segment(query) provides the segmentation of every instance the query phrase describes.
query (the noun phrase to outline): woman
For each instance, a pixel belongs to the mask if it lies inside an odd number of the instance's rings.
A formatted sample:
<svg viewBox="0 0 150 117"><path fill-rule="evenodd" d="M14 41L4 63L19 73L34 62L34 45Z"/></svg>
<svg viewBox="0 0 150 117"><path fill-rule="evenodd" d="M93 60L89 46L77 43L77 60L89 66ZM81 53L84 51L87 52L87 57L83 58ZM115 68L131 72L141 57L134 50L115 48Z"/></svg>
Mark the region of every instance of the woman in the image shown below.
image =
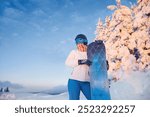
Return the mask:
<svg viewBox="0 0 150 117"><path fill-rule="evenodd" d="M73 72L71 73L71 77L68 81L68 85L69 99L72 100L79 100L80 98L80 91L82 91L86 98L89 100L91 99L91 95L90 86L89 80L90 82L89 73L89 67L91 63L91 62L87 60L87 47L88 41L85 35L81 34L80 34L76 36L75 40L77 47L77 49L76 50L72 50L67 59L65 63L66 63L66 65L73 68Z"/></svg>

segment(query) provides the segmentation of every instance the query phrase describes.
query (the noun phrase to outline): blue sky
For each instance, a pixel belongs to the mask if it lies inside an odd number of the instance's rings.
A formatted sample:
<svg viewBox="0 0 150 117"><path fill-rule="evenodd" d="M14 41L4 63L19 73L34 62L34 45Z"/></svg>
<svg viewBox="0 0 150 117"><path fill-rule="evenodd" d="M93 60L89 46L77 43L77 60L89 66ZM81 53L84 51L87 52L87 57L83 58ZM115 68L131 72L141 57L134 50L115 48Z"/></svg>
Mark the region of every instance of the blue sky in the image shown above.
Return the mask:
<svg viewBox="0 0 150 117"><path fill-rule="evenodd" d="M106 15L110 15L112 12L106 9L108 5L115 4L115 0L0 0L0 81L6 81L6 80L17 83L22 84L26 86L49 87L62 84L66 84L68 79L70 75L71 70L64 65L65 60L70 51L75 48L74 38L77 34L81 33L86 34L88 38L90 43L95 37L95 31L98 18L104 19ZM122 0L122 4L130 5L129 2L135 3L136 0Z"/></svg>

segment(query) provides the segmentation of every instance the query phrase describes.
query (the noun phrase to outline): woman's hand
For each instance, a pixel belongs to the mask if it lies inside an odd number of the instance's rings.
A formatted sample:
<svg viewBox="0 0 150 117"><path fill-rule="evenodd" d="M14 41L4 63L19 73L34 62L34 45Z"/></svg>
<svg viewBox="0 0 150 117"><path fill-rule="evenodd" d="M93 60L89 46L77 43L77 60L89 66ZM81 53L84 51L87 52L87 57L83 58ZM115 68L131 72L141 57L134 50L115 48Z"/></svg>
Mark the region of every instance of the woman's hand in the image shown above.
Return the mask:
<svg viewBox="0 0 150 117"><path fill-rule="evenodd" d="M82 52L86 52L87 50L87 46L83 44L77 44L77 46L78 50Z"/></svg>

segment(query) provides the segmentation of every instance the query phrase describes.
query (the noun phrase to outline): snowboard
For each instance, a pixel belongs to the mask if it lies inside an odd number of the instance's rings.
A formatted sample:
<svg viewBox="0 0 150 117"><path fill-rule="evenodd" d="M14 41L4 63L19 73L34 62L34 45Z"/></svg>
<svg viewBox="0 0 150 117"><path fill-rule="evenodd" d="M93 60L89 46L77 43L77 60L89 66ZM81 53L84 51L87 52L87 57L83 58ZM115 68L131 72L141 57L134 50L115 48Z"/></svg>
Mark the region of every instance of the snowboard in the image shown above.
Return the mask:
<svg viewBox="0 0 150 117"><path fill-rule="evenodd" d="M107 77L107 70L106 57L106 53L105 46L103 42L104 41L98 40L96 40L96 41L89 44L87 48L87 53L88 61L89 59L92 63L89 68L90 83L91 87L91 99L94 100L109 100L111 99L109 89L109 83Z"/></svg>

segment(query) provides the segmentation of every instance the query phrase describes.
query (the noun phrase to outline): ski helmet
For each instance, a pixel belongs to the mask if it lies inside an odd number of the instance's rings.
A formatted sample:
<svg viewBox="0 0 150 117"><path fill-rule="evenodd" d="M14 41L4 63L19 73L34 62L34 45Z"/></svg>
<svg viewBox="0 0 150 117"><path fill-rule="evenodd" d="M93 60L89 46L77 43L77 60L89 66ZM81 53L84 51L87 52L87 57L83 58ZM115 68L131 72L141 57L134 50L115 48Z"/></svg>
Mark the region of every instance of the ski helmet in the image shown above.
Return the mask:
<svg viewBox="0 0 150 117"><path fill-rule="evenodd" d="M81 44L87 45L88 43L87 37L83 34L78 34L75 39L76 44L83 43Z"/></svg>

